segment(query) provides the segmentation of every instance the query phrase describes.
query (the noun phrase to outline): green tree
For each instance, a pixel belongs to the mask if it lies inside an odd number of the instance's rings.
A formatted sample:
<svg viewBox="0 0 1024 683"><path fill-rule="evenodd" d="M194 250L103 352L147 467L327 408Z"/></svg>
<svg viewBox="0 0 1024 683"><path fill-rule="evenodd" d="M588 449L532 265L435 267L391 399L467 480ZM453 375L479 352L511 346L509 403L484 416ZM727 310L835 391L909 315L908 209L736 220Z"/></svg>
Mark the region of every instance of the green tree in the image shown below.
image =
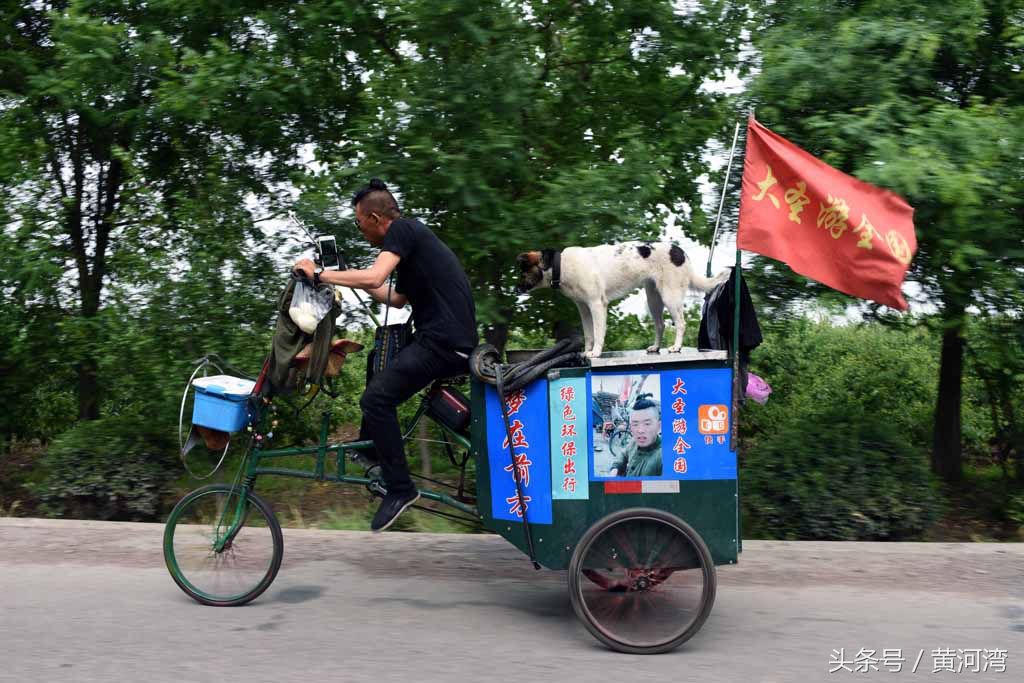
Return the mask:
<svg viewBox="0 0 1024 683"><path fill-rule="evenodd" d="M978 402L987 407L992 429L992 439L986 445L1005 474L1015 464L1017 481L1024 485L1024 420L1021 415L1024 410L1024 326L1017 315L986 315L976 317L970 324L971 343L968 349L967 365L973 375L980 380L982 394L977 397Z"/></svg>
<svg viewBox="0 0 1024 683"><path fill-rule="evenodd" d="M359 30L375 19L373 6L331 2L208 3L191 0L156 0L144 3L114 0L78 0L48 3L4 3L0 9L0 203L4 206L0 277L4 309L28 308L29 334L39 334L38 313L61 321L47 341L61 350L43 357L75 365L79 419L97 419L101 404L100 356L112 330L101 324L101 310L119 294L134 313L148 302L155 282L168 278L201 283L216 303L218 291L230 298L229 273L245 270L252 254L273 245L254 226L253 199L275 207L285 181L301 167L300 146L325 132L343 126L361 88L356 63L347 57L372 41ZM35 362L30 343L4 352L4 363ZM191 257L204 254L209 269Z"/></svg>
<svg viewBox="0 0 1024 683"><path fill-rule="evenodd" d="M765 320L766 341L752 359L752 370L771 379L773 394L763 407L749 402L741 415L741 501L744 507L744 533L767 538L853 540L907 540L920 537L939 511L941 497L932 479L925 447L929 434L927 424L935 393L933 378L938 365L933 336L923 329L888 329L876 324L836 327L803 320L789 321Z"/></svg>
<svg viewBox="0 0 1024 683"><path fill-rule="evenodd" d="M634 0L608 3L403 0L386 4L382 21L388 28L382 47L392 63L367 77L364 113L346 133L352 142L334 155L324 186L352 189L354 179L380 175L400 191L404 210L425 220L462 258L472 282L480 319L490 340L503 346L509 326L553 323L556 305L566 317L577 314L561 297L532 296L528 308L513 296L515 257L520 251L656 237L661 230L665 207L685 213L696 231L704 226L697 180L707 169L702 153L708 140L718 132L727 113L724 98L702 87L737 63L744 8L732 2L687 3L685 10L666 0Z"/></svg>
<svg viewBox="0 0 1024 683"><path fill-rule="evenodd" d="M934 323L943 331L931 461L934 471L949 480L961 477L961 401L966 322L972 306L993 311L1020 310L1007 295L1019 289L1024 258L1024 175L1019 164L1024 150L1024 81L1018 73L1024 51L1024 4L1018 0L956 0L937 11L933 3L831 0L756 3L758 25L753 34L760 71L752 82L749 96L761 121L829 163L860 178L898 192L914 206L919 248L909 276L922 289L917 301L936 304L941 310ZM797 297L801 288L789 286L785 291Z"/></svg>

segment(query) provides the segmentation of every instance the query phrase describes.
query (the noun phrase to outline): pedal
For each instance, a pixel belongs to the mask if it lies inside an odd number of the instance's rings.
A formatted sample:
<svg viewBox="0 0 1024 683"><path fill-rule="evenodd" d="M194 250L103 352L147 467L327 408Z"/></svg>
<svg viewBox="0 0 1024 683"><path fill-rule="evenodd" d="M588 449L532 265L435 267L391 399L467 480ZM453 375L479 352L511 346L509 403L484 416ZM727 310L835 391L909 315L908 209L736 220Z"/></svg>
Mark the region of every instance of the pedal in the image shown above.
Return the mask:
<svg viewBox="0 0 1024 683"><path fill-rule="evenodd" d="M373 495L383 497L387 495L387 491L382 481L382 480L374 478L369 482L366 485L367 490Z"/></svg>

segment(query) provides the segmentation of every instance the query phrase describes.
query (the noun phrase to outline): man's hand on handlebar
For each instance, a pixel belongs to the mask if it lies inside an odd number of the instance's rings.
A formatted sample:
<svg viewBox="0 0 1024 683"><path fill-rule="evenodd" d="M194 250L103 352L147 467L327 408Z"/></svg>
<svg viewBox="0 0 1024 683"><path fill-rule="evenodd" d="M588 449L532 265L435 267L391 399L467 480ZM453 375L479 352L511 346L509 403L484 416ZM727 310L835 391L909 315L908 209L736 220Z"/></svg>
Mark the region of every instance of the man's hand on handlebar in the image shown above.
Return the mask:
<svg viewBox="0 0 1024 683"><path fill-rule="evenodd" d="M316 264L311 260L307 258L297 260L294 266L294 270L298 271L302 271L306 278L312 280L316 269Z"/></svg>

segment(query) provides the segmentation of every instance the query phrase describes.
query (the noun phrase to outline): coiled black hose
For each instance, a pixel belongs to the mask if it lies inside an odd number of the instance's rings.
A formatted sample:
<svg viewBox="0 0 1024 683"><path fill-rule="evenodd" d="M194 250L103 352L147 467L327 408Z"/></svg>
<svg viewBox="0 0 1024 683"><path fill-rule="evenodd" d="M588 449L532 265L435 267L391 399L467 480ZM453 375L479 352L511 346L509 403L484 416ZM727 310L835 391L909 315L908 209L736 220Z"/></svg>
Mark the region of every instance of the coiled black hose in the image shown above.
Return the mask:
<svg viewBox="0 0 1024 683"><path fill-rule="evenodd" d="M581 352L583 348L583 341L575 337L562 340L552 347L525 361L511 364L500 364L500 356L496 348L489 344L479 345L470 356L470 372L476 379L497 387L497 366L501 365L502 384L506 395L522 388L554 367L573 367L586 364Z"/></svg>

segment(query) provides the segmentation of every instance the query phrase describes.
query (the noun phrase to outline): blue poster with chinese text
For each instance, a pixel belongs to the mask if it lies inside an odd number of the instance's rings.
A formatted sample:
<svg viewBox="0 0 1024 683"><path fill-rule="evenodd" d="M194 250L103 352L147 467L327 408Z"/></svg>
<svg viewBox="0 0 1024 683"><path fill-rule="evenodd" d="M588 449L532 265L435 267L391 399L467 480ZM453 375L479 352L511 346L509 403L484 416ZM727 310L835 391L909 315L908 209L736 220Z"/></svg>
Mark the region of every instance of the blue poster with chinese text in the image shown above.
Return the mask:
<svg viewBox="0 0 1024 683"><path fill-rule="evenodd" d="M584 500L589 499L589 423L590 413L586 377L563 377L549 382L550 428L552 483L552 497L557 500L565 499Z"/></svg>
<svg viewBox="0 0 1024 683"><path fill-rule="evenodd" d="M736 479L736 454L729 449L729 435L731 420L731 371L726 368L705 368L700 369L663 371L661 377L661 393L664 398L662 408L662 441L666 473L670 478L705 480Z"/></svg>
<svg viewBox="0 0 1024 683"><path fill-rule="evenodd" d="M609 481L736 479L736 454L728 448L731 419L731 371L727 368L695 368L689 369L641 370L593 373L589 376L594 415L591 479Z"/></svg>
<svg viewBox="0 0 1024 683"><path fill-rule="evenodd" d="M512 437L511 446L521 483L527 518L531 524L552 524L551 473L549 441L548 383L545 378L534 381L524 389L509 395L506 400ZM512 454L496 390L490 386L486 386L487 443L492 503L492 516L496 519L522 521L523 515L515 485Z"/></svg>

